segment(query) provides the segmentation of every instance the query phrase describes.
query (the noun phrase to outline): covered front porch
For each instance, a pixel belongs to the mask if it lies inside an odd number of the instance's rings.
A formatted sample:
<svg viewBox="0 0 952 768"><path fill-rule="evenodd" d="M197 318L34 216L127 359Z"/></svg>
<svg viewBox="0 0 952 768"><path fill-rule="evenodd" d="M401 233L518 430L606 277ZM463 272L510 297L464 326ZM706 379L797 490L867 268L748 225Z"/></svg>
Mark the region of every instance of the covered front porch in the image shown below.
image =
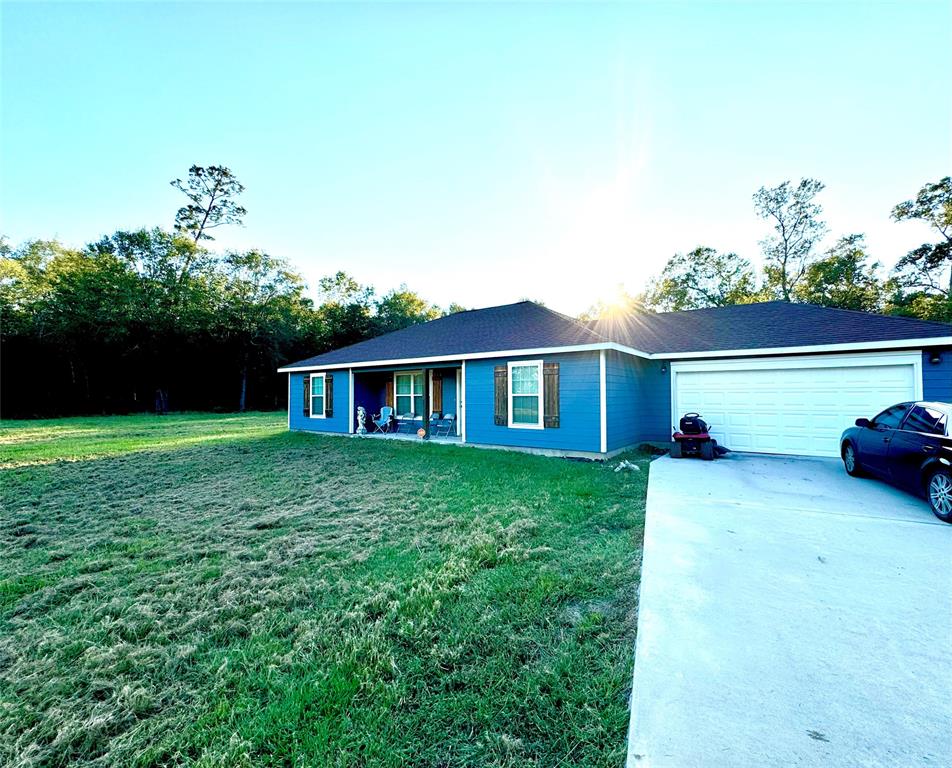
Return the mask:
<svg viewBox="0 0 952 768"><path fill-rule="evenodd" d="M463 383L462 378L462 364L442 364L432 367L403 366L398 368L353 370L353 404L358 434L411 439L422 438L461 443L463 433L461 424ZM364 426L367 433L360 433L360 409L364 410Z"/></svg>

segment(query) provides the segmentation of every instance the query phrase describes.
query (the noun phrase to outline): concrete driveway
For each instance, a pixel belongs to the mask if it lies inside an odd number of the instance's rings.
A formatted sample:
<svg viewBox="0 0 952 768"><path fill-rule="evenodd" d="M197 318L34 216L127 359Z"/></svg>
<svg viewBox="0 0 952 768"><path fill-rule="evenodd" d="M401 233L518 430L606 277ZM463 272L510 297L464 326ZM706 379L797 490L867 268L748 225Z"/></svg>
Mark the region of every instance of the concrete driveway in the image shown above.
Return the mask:
<svg viewBox="0 0 952 768"><path fill-rule="evenodd" d="M628 759L628 768L716 766L952 766L952 527L935 520L925 503L874 480L848 478L838 461L733 454L715 462L659 458L650 469Z"/></svg>

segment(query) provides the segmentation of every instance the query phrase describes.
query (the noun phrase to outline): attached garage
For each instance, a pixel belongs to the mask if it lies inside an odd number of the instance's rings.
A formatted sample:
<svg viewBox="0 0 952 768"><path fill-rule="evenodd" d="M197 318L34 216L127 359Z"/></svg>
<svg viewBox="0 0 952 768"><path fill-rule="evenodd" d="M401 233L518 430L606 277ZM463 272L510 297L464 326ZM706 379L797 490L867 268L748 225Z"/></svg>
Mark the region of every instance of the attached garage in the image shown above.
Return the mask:
<svg viewBox="0 0 952 768"><path fill-rule="evenodd" d="M859 417L871 417L893 403L922 398L922 357L920 352L705 360L671 363L672 424L685 412L700 412L711 427L711 432L721 444L738 451L821 456L839 456L839 435Z"/></svg>

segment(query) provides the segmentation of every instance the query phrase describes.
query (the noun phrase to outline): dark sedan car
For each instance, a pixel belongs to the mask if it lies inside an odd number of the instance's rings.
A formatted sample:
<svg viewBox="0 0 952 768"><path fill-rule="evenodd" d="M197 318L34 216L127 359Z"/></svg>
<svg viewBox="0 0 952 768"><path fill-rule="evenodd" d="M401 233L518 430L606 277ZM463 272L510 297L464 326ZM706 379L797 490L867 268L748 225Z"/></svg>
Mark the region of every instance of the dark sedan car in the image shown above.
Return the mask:
<svg viewBox="0 0 952 768"><path fill-rule="evenodd" d="M949 432L952 421L952 404L933 402L907 402L892 406L871 419L856 419L856 426L846 430L841 437L841 455L847 472L852 476L873 475L919 495L924 495L929 502L934 514L942 521L952 524L952 437Z"/></svg>

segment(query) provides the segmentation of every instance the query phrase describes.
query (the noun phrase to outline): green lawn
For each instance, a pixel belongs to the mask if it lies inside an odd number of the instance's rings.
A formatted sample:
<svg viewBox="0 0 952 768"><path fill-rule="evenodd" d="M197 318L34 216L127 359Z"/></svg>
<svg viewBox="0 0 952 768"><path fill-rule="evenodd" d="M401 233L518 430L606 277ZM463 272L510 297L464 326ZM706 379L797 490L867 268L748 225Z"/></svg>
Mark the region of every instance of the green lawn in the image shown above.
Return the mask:
<svg viewBox="0 0 952 768"><path fill-rule="evenodd" d="M635 455L643 472L613 472L611 466L460 447L288 433L281 413L241 416L173 415L0 422L0 764L15 766L242 766L618 766L623 765L648 458Z"/></svg>

